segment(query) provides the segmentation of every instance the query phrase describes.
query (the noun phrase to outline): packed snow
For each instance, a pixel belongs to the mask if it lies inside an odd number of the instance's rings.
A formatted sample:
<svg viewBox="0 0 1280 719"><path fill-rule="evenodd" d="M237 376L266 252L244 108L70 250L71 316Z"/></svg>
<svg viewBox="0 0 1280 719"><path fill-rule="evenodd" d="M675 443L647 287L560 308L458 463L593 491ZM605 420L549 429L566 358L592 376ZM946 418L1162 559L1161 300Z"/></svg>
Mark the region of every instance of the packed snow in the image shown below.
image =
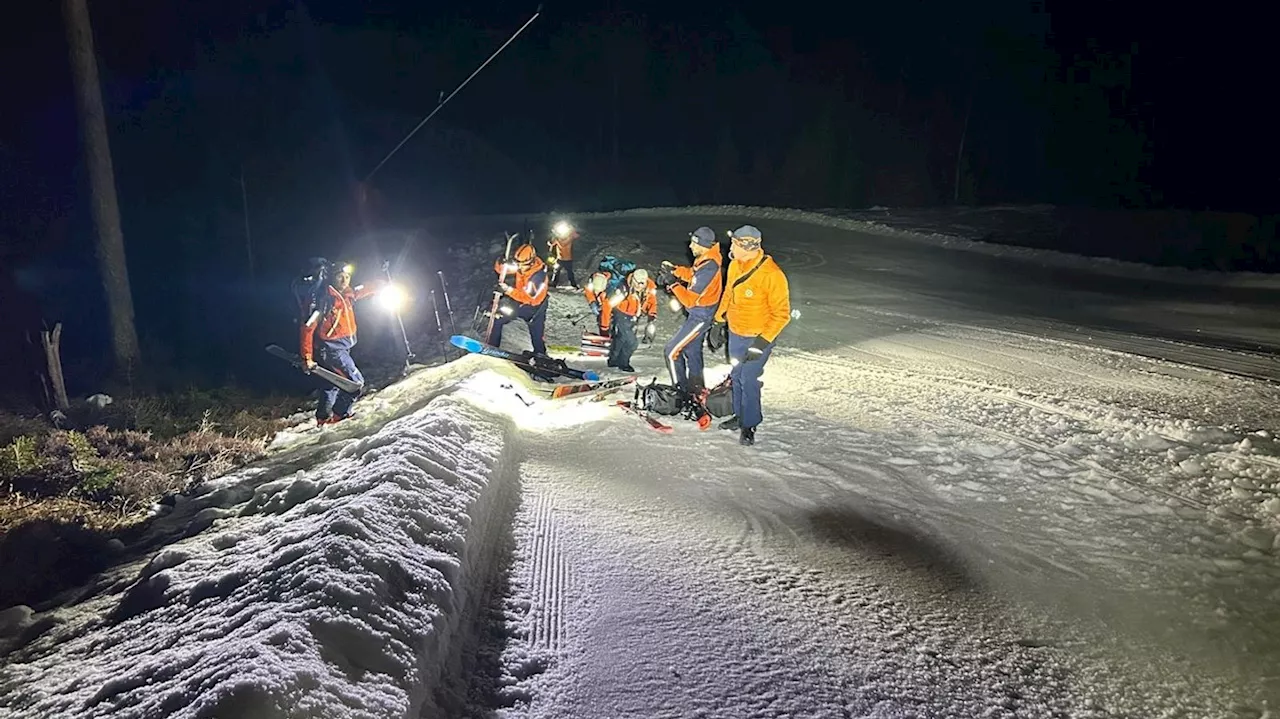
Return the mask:
<svg viewBox="0 0 1280 719"><path fill-rule="evenodd" d="M1082 336L1073 341L1031 303L973 305L935 275L997 295L1005 287L927 242L905 248L882 233L813 220L806 236L792 211L694 208L582 217L581 267L608 251L652 265L679 252L692 227L729 216L755 220L790 278L799 316L765 372L765 416L756 447L741 448L733 434L664 417L676 431L661 435L604 399L548 400L520 373L501 361L469 356L418 373L361 401L358 420L317 430L304 421L276 439L273 458L178 499L116 568L48 606L0 612L0 717L444 717L1263 717L1280 701L1280 387L1243 375L1257 356L1191 344L1205 363L1151 356L1160 332L1125 337L1145 350L1137 355ZM558 290L552 297L548 343L575 346L586 309L579 295ZM642 346L633 363L645 378L662 375L660 347L679 319L663 308L658 342ZM493 246L487 240L456 253L475 266L478 289ZM1244 313L1224 333L1267 332ZM519 349L528 338L515 323L503 343ZM603 370L601 360L571 357L569 362ZM729 369L712 361L712 382ZM1183 314L1207 309L1189 300Z"/></svg>

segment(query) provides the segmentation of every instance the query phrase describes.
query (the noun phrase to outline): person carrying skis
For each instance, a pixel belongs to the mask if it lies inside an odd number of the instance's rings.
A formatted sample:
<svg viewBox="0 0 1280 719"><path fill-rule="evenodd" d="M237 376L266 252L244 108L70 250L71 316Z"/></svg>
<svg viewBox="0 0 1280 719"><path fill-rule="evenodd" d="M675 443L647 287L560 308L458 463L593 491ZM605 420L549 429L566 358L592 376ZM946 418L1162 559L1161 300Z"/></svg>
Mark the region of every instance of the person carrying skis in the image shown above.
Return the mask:
<svg viewBox="0 0 1280 719"><path fill-rule="evenodd" d="M727 285L715 314L715 323L709 333L708 343L716 350L727 340L731 365L732 400L734 416L718 425L724 430L740 430L740 444L754 445L756 429L762 420L760 377L778 336L791 319L788 279L774 260L762 250L762 233L754 226L744 225L731 233L730 263L727 275Z"/></svg>
<svg viewBox="0 0 1280 719"><path fill-rule="evenodd" d="M567 278L568 286L577 289L581 289L577 283L574 273L573 258L573 244L580 236L576 228L563 219L554 226L551 239L547 240L552 269L550 283L552 287L558 287L563 285L563 280Z"/></svg>
<svg viewBox="0 0 1280 719"><path fill-rule="evenodd" d="M702 344L707 331L712 324L722 294L722 255L715 233L710 227L702 226L689 235L689 247L694 259L692 266L677 266L667 261L663 262L659 280L676 299L687 314L685 321L665 346L665 361L673 384L692 397L699 397L705 388Z"/></svg>
<svg viewBox="0 0 1280 719"><path fill-rule="evenodd" d="M500 346L503 327L515 319L522 319L528 324L533 352L537 355L546 356L545 333L545 323L548 304L548 270L531 245L526 244L519 247L514 254L513 261L505 264L502 260L495 262L495 270L501 278L495 289L505 297L495 317L486 342L495 348Z"/></svg>
<svg viewBox="0 0 1280 719"><path fill-rule="evenodd" d="M657 314L656 286L645 269L636 269L628 276L625 287L621 290L602 298L600 320L601 334L611 338L608 366L618 368L625 372L634 372L631 363L631 357L638 345L635 324L641 313L652 322L656 320Z"/></svg>
<svg viewBox="0 0 1280 719"><path fill-rule="evenodd" d="M303 364L303 371L309 373L319 365L364 385L364 378L349 353L357 342L357 325L354 303L375 294L384 285L381 280L352 288L350 284L353 269L351 265L338 266L319 260L316 269L329 277L327 283L317 289L301 308L304 314L300 329L300 358ZM328 385L318 400L315 414L318 425L332 424L352 417L351 406L364 391L348 392Z"/></svg>

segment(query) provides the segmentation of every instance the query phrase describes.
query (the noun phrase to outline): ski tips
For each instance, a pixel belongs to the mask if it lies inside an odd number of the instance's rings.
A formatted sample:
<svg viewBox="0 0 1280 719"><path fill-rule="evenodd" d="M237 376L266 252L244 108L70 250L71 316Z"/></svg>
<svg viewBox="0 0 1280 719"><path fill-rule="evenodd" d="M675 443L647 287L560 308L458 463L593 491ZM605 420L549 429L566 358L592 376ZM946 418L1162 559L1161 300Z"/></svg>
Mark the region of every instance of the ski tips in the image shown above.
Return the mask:
<svg viewBox="0 0 1280 719"><path fill-rule="evenodd" d="M450 338L451 344L462 349L472 352L478 352L485 346L480 341L463 335L455 335Z"/></svg>

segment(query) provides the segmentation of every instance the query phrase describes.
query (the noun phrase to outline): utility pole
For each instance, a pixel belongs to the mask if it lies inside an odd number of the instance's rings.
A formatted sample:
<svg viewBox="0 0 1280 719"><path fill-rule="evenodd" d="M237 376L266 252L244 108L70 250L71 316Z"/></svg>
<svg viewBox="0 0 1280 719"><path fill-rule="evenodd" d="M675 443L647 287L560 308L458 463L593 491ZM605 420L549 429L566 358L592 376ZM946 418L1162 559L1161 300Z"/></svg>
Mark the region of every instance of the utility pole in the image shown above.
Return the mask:
<svg viewBox="0 0 1280 719"><path fill-rule="evenodd" d="M79 121L90 185L92 212L96 231L95 248L110 320L115 373L128 373L139 358L138 342L111 156L99 80L90 18L86 0L62 0Z"/></svg>
<svg viewBox="0 0 1280 719"><path fill-rule="evenodd" d="M253 249L251 237L249 213L247 198L247 192L245 180L244 166L242 161L240 168L239 182L242 193L242 205L244 224L245 238L249 277L253 280L255 273L255 266Z"/></svg>

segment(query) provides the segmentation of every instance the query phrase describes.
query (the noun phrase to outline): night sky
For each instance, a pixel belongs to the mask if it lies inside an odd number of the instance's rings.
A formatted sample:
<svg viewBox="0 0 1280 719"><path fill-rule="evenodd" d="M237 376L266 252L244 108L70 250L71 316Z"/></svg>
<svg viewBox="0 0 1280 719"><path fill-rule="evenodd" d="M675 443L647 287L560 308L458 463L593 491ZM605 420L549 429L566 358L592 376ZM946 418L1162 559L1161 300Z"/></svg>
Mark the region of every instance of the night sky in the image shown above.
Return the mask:
<svg viewBox="0 0 1280 719"><path fill-rule="evenodd" d="M1265 18L1216 6L1184 13L1154 4L913 0L895 3L548 2L538 20L371 179L364 221L397 226L437 213L580 211L634 206L724 202L804 207L921 206L1043 202L1100 207L1280 212L1270 80L1275 63ZM283 269L359 230L358 184L413 126L534 12L536 2L440 3L410 1L157 3L134 0L91 1L126 242L140 308L167 287L201 283L209 272L243 274L242 173L261 267ZM83 172L59 2L24 6L24 17L0 28L2 202L0 252L32 292L48 295L59 274L93 270ZM957 174L957 149L964 134L965 152Z"/></svg>

